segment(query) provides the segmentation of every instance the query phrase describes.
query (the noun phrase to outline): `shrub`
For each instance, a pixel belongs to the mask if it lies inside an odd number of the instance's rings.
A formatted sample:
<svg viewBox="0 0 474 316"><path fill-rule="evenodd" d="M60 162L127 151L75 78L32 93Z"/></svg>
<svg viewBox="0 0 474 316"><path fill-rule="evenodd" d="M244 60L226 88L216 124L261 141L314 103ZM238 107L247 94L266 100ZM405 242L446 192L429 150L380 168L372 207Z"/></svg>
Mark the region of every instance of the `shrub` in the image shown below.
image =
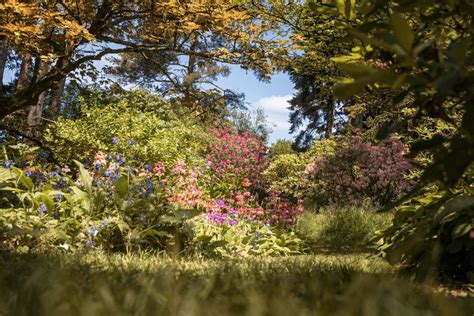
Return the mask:
<svg viewBox="0 0 474 316"><path fill-rule="evenodd" d="M68 168L47 172L37 167L23 170L14 167L1 169L1 186L4 193L1 214L1 229L4 245L13 247L34 248L40 244L71 250L87 247L101 247L106 249L126 251L143 247L162 248L179 238L179 230L185 220L197 214L203 207L203 193L195 190L195 174L182 163L178 163L174 168L169 168L159 161L153 165L138 165L130 164L120 155L106 155L99 153L94 156L91 170L86 170L83 165L76 161L79 172L77 178L73 178ZM192 195L186 195L186 191L192 191Z"/></svg>
<svg viewBox="0 0 474 316"><path fill-rule="evenodd" d="M307 154L298 154L281 154L272 159L268 167L262 175L263 178L266 185L267 190L272 191L279 191L291 198L300 198L305 195L305 188L302 183L303 173L309 160Z"/></svg>
<svg viewBox="0 0 474 316"><path fill-rule="evenodd" d="M384 205L394 200L412 187L413 183L407 177L413 167L405 157L406 149L399 139L394 137L379 144L373 144L369 142L364 142L359 135L347 137L341 137L336 140L333 154L328 156L318 156L307 166L305 180L312 189L312 199L319 205L331 204L346 205L360 205L367 200L376 205Z"/></svg>
<svg viewBox="0 0 474 316"><path fill-rule="evenodd" d="M212 179L214 194L226 194L238 190L244 191L250 189L256 190L260 184L260 175L265 169L267 164L266 157L266 146L262 139L254 136L248 132L239 133L230 129L215 129L213 132L217 139L209 148L207 162L212 175Z"/></svg>
<svg viewBox="0 0 474 316"><path fill-rule="evenodd" d="M130 159L134 158L146 163L160 161L168 165L173 165L178 161L182 160L193 164L203 160L209 137L203 128L195 121L191 115L174 111L171 104L159 97L144 91L133 91L125 93L119 100L112 99L106 105L97 104L96 99L82 100L82 115L76 119L60 119L55 123L51 125L45 137L57 158L64 164L69 162L73 159L81 160L93 156L97 151L108 152L120 152L125 158Z"/></svg>

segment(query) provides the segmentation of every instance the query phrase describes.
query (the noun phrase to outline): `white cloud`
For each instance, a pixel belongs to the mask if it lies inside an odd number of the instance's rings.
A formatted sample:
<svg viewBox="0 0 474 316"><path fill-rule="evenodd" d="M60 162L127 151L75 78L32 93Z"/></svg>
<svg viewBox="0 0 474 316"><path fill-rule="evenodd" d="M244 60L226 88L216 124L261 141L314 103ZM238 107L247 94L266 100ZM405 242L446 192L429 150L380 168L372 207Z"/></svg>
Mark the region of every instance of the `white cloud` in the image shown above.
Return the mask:
<svg viewBox="0 0 474 316"><path fill-rule="evenodd" d="M287 113L289 112L288 108L289 104L288 102L292 97L292 95L285 95L281 96L277 95L272 95L274 96L264 97L258 100L255 104L256 107L262 107L265 111L266 113L273 112Z"/></svg>
<svg viewBox="0 0 474 316"><path fill-rule="evenodd" d="M292 97L292 95L285 95L281 96L277 95L272 96L264 97L255 102L253 106L263 108L267 116L267 120L271 126L273 131L270 137L270 142L273 142L281 138L293 138L287 133L289 132L290 124L288 121L290 112L288 108L289 104L288 102Z"/></svg>

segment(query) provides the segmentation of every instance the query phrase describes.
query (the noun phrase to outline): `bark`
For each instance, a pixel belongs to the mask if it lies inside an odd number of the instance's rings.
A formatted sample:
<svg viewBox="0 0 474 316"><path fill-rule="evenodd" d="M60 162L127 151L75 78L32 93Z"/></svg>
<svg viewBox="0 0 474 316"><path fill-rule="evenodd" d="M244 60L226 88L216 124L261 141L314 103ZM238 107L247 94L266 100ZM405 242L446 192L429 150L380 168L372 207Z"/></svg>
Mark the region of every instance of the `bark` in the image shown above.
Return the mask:
<svg viewBox="0 0 474 316"><path fill-rule="evenodd" d="M4 72L8 55L8 48L6 45L0 44L0 95L3 91L3 80Z"/></svg>
<svg viewBox="0 0 474 316"><path fill-rule="evenodd" d="M49 106L50 111L51 109L53 119L57 119L59 117L60 111L61 99L64 93L66 78L63 78L58 84L57 88L54 91L51 97L51 100Z"/></svg>
<svg viewBox="0 0 474 316"><path fill-rule="evenodd" d="M61 99L64 93L66 78L67 77L63 77L58 83L57 86L53 91L50 102L49 107L50 110L52 114L53 119L57 119L59 117L60 111L60 107ZM64 66L64 59L60 59L62 60L59 60L57 66L61 68Z"/></svg>
<svg viewBox="0 0 474 316"><path fill-rule="evenodd" d="M28 115L27 121L28 125L32 130L41 124L41 118L44 106L45 99L46 95L46 91L41 92L35 105L31 106ZM42 79L48 71L50 67L46 62L39 60L38 63L38 68L37 73L35 77L36 78L35 82L36 82Z"/></svg>
<svg viewBox="0 0 474 316"><path fill-rule="evenodd" d="M28 86L29 68L30 68L31 60L32 58L30 54L25 54L22 58L22 64L21 62L20 72L16 86L16 94L21 94L21 92L25 90Z"/></svg>

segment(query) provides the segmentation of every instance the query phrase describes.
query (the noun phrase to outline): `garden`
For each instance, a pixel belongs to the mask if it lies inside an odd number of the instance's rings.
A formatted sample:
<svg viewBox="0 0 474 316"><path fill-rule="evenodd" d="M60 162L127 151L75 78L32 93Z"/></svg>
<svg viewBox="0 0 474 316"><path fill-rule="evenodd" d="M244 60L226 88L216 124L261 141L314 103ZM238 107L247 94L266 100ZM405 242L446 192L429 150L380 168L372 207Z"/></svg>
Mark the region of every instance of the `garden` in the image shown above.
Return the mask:
<svg viewBox="0 0 474 316"><path fill-rule="evenodd" d="M466 1L198 1L6 1L0 7L0 315L472 315L474 308L474 101L471 47L474 5ZM219 79L230 74L235 64L266 83L278 72L290 77L295 91L287 106L292 139L270 140L271 128L262 109L249 110L243 94L219 86Z"/></svg>

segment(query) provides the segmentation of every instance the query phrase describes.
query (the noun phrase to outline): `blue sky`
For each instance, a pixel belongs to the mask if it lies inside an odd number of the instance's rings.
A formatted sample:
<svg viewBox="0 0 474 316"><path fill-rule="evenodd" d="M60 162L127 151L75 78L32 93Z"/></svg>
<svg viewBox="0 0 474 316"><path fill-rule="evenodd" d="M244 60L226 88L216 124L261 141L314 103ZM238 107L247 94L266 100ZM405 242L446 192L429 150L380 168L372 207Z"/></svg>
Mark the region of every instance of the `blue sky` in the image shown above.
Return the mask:
<svg viewBox="0 0 474 316"><path fill-rule="evenodd" d="M293 85L287 74L278 74L272 77L271 82L268 83L259 81L251 71L246 71L237 66L232 66L230 75L224 78L220 78L217 83L221 88L230 89L245 94L249 110L259 107L263 108L273 131L270 136L270 143L274 142L278 139L286 138L291 140L292 136L288 133L290 125L288 122L290 111L286 108L290 105L287 102L292 96L294 92Z"/></svg>

